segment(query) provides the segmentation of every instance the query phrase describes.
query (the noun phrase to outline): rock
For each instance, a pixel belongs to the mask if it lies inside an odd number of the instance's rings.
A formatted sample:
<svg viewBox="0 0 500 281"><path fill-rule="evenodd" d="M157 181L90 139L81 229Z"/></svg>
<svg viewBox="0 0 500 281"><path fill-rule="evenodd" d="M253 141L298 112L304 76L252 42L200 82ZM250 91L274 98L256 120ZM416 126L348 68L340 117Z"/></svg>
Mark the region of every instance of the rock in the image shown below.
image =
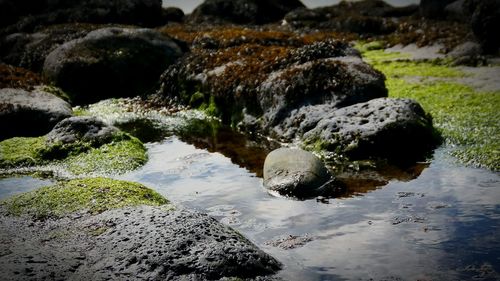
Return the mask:
<svg viewBox="0 0 500 281"><path fill-rule="evenodd" d="M443 19L445 16L444 10L447 5L455 1L456 0L442 0L438 1L434 0L421 0L420 3L420 12L422 16L429 18L439 18Z"/></svg>
<svg viewBox="0 0 500 281"><path fill-rule="evenodd" d="M325 192L327 184L332 178L322 161L311 153L303 150L297 149L280 148L269 153L265 160L263 170L264 186L270 190L286 196L291 196L301 198L319 195Z"/></svg>
<svg viewBox="0 0 500 281"><path fill-rule="evenodd" d="M292 141L295 136L294 131L297 127L296 124L301 124L301 119L296 118L291 122L289 117L297 110L306 105L327 104L333 108L337 108L371 100L372 99L387 96L387 91L384 84L385 76L377 71L357 57L341 57L337 58L317 59L298 65L294 65L284 70L271 74L267 80L263 82L259 88L259 101L263 110L262 127L274 137Z"/></svg>
<svg viewBox="0 0 500 281"><path fill-rule="evenodd" d="M62 45L50 53L45 60L43 70L43 76L50 81L59 86L70 95L73 101L78 104L93 102L112 97L123 97L136 96L142 94L153 86L164 69L182 55L180 47L172 40L152 30L146 29L112 28L103 28L89 33L84 38L73 40Z"/></svg>
<svg viewBox="0 0 500 281"><path fill-rule="evenodd" d="M185 15L182 9L175 7L168 7L163 9L163 15L164 21L169 22L183 22Z"/></svg>
<svg viewBox="0 0 500 281"><path fill-rule="evenodd" d="M31 273L38 279L74 279L89 278L93 280L116 279L129 279L132 274L134 280L218 280L225 277L246 279L273 274L281 268L280 263L257 247L237 232L221 224L209 216L188 210L165 210L161 207L141 206L107 211L98 215L76 218L66 218L38 223L26 222L19 218L2 216L0 223L5 235L3 246L11 251L10 255L0 256L0 276L12 276L13 280L26 280ZM35 261L51 261L48 263L29 263L32 271L24 271L27 256L36 257Z"/></svg>
<svg viewBox="0 0 500 281"><path fill-rule="evenodd" d="M189 19L192 23L225 23L248 24L262 24L279 21L285 16L285 14L295 9L306 7L298 0L269 0L265 1L259 0L206 0L194 10Z"/></svg>
<svg viewBox="0 0 500 281"><path fill-rule="evenodd" d="M308 107L309 112L319 112L311 116L306 116L310 128L300 137L308 143L313 143L329 151L336 151L346 155L352 160L360 159L379 158L387 159L397 164L407 164L423 158L425 154L435 147L438 139L432 125L432 119L426 114L418 103L409 99L401 99L379 98L339 109L323 111L322 108Z"/></svg>
<svg viewBox="0 0 500 281"><path fill-rule="evenodd" d="M98 25L82 24L67 24L48 27L33 33L14 33L4 37L0 41L0 59L9 64L26 68L38 72L42 71L44 62L48 54L61 45L69 41L84 37L91 31L102 27Z"/></svg>
<svg viewBox="0 0 500 281"><path fill-rule="evenodd" d="M47 135L47 141L50 143L57 143L68 144L78 142L83 142L97 144L99 145L110 142L114 136L118 131L118 129L112 126L106 124L102 121L94 117L82 117L79 116L75 117L71 117L63 120L56 125Z"/></svg>
<svg viewBox="0 0 500 281"><path fill-rule="evenodd" d="M470 20L466 7L466 0L457 0L445 6L444 10L447 19L452 20L458 21L467 22Z"/></svg>
<svg viewBox="0 0 500 281"><path fill-rule="evenodd" d="M4 26L11 25L9 29L12 31L32 31L38 27L54 24L78 22L95 23L111 23L130 24L144 26L157 26L163 24L162 11L162 0L117 0L113 1L97 0L69 1L49 1L27 0L3 0L0 4L2 18L4 22Z"/></svg>
<svg viewBox="0 0 500 281"><path fill-rule="evenodd" d="M480 44L476 42L471 41L467 41L455 47L452 51L447 54L447 56L453 59L453 65L463 65L476 66L479 64L485 64L486 59L482 55L482 48Z"/></svg>
<svg viewBox="0 0 500 281"><path fill-rule="evenodd" d="M72 115L72 110L70 105L62 99L39 88L32 91L28 91L20 89L5 88L0 90L0 140L18 136L39 136L45 134L51 130L59 121Z"/></svg>
<svg viewBox="0 0 500 281"><path fill-rule="evenodd" d="M472 0L469 4L472 10L471 26L475 36L480 43L485 53L494 54L498 52L500 45L500 29L498 28L500 25L500 0L485 0L477 1Z"/></svg>

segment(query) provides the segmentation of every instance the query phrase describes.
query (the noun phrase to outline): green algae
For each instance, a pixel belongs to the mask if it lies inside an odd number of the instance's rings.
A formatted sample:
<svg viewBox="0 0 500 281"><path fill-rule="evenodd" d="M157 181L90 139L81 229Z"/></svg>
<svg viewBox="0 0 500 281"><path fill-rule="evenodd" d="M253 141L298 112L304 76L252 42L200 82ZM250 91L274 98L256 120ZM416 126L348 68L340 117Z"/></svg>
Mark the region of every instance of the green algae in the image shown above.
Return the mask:
<svg viewBox="0 0 500 281"><path fill-rule="evenodd" d="M498 110L500 106L500 92L486 92L478 91L460 82L460 78L465 77L465 73L456 68L449 66L442 61L393 61L386 56L381 54L383 50L364 51L363 55L368 62L386 75L386 83L390 97L412 98L418 101L426 111L432 115L435 127L439 130L451 152L460 162L466 165L490 169L494 171L500 171L500 126L498 121L500 117Z"/></svg>
<svg viewBox="0 0 500 281"><path fill-rule="evenodd" d="M129 182L105 178L89 178L87 179L80 179L63 182L50 186L44 187L34 191L14 196L5 200L1 203L9 214L14 215L26 215L31 216L37 219L58 218L77 212L96 214L112 209L130 206L145 205L158 206L168 204L169 201L154 191L140 184Z"/></svg>
<svg viewBox="0 0 500 281"><path fill-rule="evenodd" d="M35 137L31 138L27 137L17 137L9 139L0 142L0 168L10 168L22 166L29 166L39 164L44 161L42 155L40 151L44 150L46 146L46 137Z"/></svg>
<svg viewBox="0 0 500 281"><path fill-rule="evenodd" d="M38 166L49 164L54 164L59 166L75 175L90 174L120 174L137 168L144 164L147 160L147 151L143 144L136 138L120 132L115 136L111 142L103 145L96 145L80 141L72 144L65 145L58 143L53 144L47 142L46 137L27 138L27 137L10 139L0 142L0 168L16 168Z"/></svg>

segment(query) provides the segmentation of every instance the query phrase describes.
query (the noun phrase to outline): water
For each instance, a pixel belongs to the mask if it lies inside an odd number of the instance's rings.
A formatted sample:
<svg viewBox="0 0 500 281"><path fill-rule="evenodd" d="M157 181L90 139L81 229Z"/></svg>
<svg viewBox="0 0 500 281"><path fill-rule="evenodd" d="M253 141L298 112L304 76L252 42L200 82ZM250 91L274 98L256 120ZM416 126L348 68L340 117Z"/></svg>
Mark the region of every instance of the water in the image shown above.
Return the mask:
<svg viewBox="0 0 500 281"><path fill-rule="evenodd" d="M142 168L119 178L143 183L157 190L176 204L206 212L241 232L260 247L281 261L285 267L280 276L287 280L367 280L371 278L378 280L467 280L480 277L484 280L500 280L500 175L484 170L455 166L448 160L444 148L437 151L433 163L421 173L417 179L407 182L393 180L384 186L361 195L335 199L330 199L298 201L270 196L262 186L262 179L247 170L232 163L230 159L219 153L212 153L181 141L174 136L164 141L148 145L151 160ZM303 246L288 250L273 246L271 242L289 235L306 236L312 240Z"/></svg>
<svg viewBox="0 0 500 281"><path fill-rule="evenodd" d="M272 196L262 187L262 178L242 166L252 167L255 171L267 149L255 149L253 142L241 138L237 144L228 132L215 138L185 139L196 145L189 144L176 137L169 137L161 141L147 144L150 159L144 167L116 178L140 182L160 192L175 204L205 212L242 233L261 248L285 264L279 275L287 280L500 280L500 177L498 173L454 165L444 148L438 149L429 167L421 166L413 176L417 178L393 176L390 181L374 184L358 184L354 190L341 198L315 199L300 201ZM0 198L19 192L31 190L50 182L27 177L0 179ZM277 240L291 236L304 237L303 246L289 242L287 247L278 247ZM218 151L233 157L226 157Z"/></svg>

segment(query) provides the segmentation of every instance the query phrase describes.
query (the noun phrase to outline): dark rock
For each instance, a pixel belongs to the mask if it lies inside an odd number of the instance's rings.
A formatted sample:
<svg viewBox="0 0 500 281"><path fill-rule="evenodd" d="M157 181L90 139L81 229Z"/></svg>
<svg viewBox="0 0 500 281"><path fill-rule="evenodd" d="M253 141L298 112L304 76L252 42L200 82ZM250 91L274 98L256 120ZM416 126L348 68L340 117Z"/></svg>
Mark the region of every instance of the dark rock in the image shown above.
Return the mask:
<svg viewBox="0 0 500 281"><path fill-rule="evenodd" d="M292 196L302 198L310 196L314 196L323 194L328 186L328 182L332 180L331 176L322 161L311 153L303 150L297 149L280 148L269 153L266 158L263 169L264 186L270 190L286 196Z"/></svg>
<svg viewBox="0 0 500 281"><path fill-rule="evenodd" d="M341 57L339 58L317 59L306 63L292 66L279 72L273 73L268 78L259 88L259 102L264 112L262 122L264 130L281 139L293 140L297 124L301 124L304 118L293 114L306 105L327 104L333 108L338 108L387 96L387 92L384 82L385 76L377 71L357 57Z"/></svg>
<svg viewBox="0 0 500 281"><path fill-rule="evenodd" d="M453 59L453 65L463 65L476 66L480 64L484 64L486 60L482 54L483 54L481 45L476 42L468 41L461 44L456 47L450 52L446 55Z"/></svg>
<svg viewBox="0 0 500 281"><path fill-rule="evenodd" d="M183 22L185 15L182 9L175 7L168 7L163 9L163 15L164 21L169 22Z"/></svg>
<svg viewBox="0 0 500 281"><path fill-rule="evenodd" d="M308 119L305 123L310 124L309 130L300 137L308 143L314 143L329 151L335 151L343 153L351 159L381 158L390 160L396 163L407 164L423 158L426 152L430 151L436 144L438 139L432 125L432 119L426 114L418 103L409 99L400 99L380 98L335 110L324 110L325 106L317 108L312 107L307 110L317 114L304 116Z"/></svg>
<svg viewBox="0 0 500 281"><path fill-rule="evenodd" d="M41 30L35 33L14 33L7 36L0 40L0 59L9 64L23 67L37 72L41 72L43 67L44 61L48 54L61 45L66 42L86 36L90 31L101 28L103 26L86 24L67 24L63 25L52 26Z"/></svg>
<svg viewBox="0 0 500 281"><path fill-rule="evenodd" d="M298 9L291 12L285 16L285 21L293 27L300 28L304 27L313 28L331 29L341 31L352 32L362 34L386 34L394 31L397 27L390 18L408 16L415 13L418 9L418 6L414 5L403 7L394 7L382 1L376 0L367 0L352 2L343 1L336 5L311 9Z"/></svg>
<svg viewBox="0 0 500 281"><path fill-rule="evenodd" d="M62 280L88 278L93 280L118 279L153 280L217 280L223 278L251 278L272 274L278 271L281 266L279 262L259 249L240 234L206 215L186 210L166 211L161 207L139 206L141 207L111 210L94 216L87 215L79 218L65 218L47 221L34 224L24 218L2 216L0 220L2 247L12 252L8 255L0 256L0 276L8 276L14 280L26 280L30 273L40 280L57 278ZM30 264L31 272L25 271L26 264Z"/></svg>
<svg viewBox="0 0 500 281"><path fill-rule="evenodd" d="M500 0L472 0L468 5L472 11L471 26L474 34L482 46L484 53L493 54L498 52L500 45Z"/></svg>
<svg viewBox="0 0 500 281"><path fill-rule="evenodd" d="M468 14L466 3L465 4L466 0L457 0L447 5L444 9L445 14L447 19L456 21L469 22L470 18Z"/></svg>
<svg viewBox="0 0 500 281"><path fill-rule="evenodd" d="M108 125L102 121L94 117L78 117L71 117L63 120L57 124L49 134L47 134L47 141L50 143L57 143L68 144L78 142L86 142L96 144L103 144L111 141L114 136L118 131L118 129L112 126Z"/></svg>
<svg viewBox="0 0 500 281"><path fill-rule="evenodd" d="M72 110L70 105L60 98L47 92L40 88L30 91L19 89L4 88L0 90L0 140L18 136L38 136L43 135L50 131L59 121L72 115Z"/></svg>
<svg viewBox="0 0 500 281"><path fill-rule="evenodd" d="M44 77L67 92L75 103L88 103L112 97L124 97L140 95L154 86L163 70L183 54L180 48L171 38L167 38L150 29L105 28L90 32L83 38L74 40L62 45L49 54L44 62L43 73Z"/></svg>
<svg viewBox="0 0 500 281"><path fill-rule="evenodd" d="M422 16L429 18L441 18L441 19L445 18L445 15L444 10L447 5L455 1L456 0L438 0L440 1L432 0L421 0L420 3L420 12Z"/></svg>
<svg viewBox="0 0 500 281"><path fill-rule="evenodd" d="M295 9L305 7L299 0L213 0L206 0L194 10L190 17L190 21L196 23L222 23L251 24L261 24L279 21L289 12Z"/></svg>
<svg viewBox="0 0 500 281"><path fill-rule="evenodd" d="M40 26L44 26L53 24L79 22L94 23L114 23L131 24L145 26L155 26L163 24L162 13L162 0L117 0L113 1L97 0L69 1L55 0L3 0L0 5L4 9L0 9L3 21L2 27L12 23L9 29L13 31L31 31Z"/></svg>

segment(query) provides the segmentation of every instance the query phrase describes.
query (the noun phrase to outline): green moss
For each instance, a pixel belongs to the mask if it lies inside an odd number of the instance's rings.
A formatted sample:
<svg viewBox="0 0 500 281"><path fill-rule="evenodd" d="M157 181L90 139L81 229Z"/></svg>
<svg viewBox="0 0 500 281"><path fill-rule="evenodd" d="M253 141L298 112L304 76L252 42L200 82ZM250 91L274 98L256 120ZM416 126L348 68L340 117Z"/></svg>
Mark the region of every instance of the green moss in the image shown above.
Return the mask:
<svg viewBox="0 0 500 281"><path fill-rule="evenodd" d="M129 206L146 205L157 206L167 204L169 201L150 189L140 184L104 178L91 178L89 179L81 179L64 182L12 197L6 200L1 203L11 215L27 215L32 216L38 219L55 218L61 217L76 212L87 212L93 214L97 214L111 209Z"/></svg>
<svg viewBox="0 0 500 281"><path fill-rule="evenodd" d="M24 166L29 166L38 164L44 161L40 153L46 146L46 138L44 137L29 138L25 137L17 137L9 139L0 142L0 168L10 168Z"/></svg>
<svg viewBox="0 0 500 281"><path fill-rule="evenodd" d="M440 64L431 62L400 61L378 61L378 59L370 61L373 66L384 73L387 76L393 78L408 76L426 77L443 78L457 78L466 76L463 72L455 68Z"/></svg>
<svg viewBox="0 0 500 281"><path fill-rule="evenodd" d="M118 141L103 145L97 148L91 148L88 152L69 157L63 161L64 166L72 173L77 175L97 173L98 174L120 174L137 168L143 165L147 160L146 150L143 144L137 139L131 136L130 139Z"/></svg>
<svg viewBox="0 0 500 281"><path fill-rule="evenodd" d="M72 173L78 175L95 173L100 174L118 174L135 169L144 164L147 160L147 153L143 144L137 139L127 134L122 133L118 133L111 142L103 145L94 145L90 143L81 142L65 145L59 143L53 144L48 144L45 137L31 138L13 138L0 142L0 168L13 168L27 166L43 165L49 163L58 164Z"/></svg>

